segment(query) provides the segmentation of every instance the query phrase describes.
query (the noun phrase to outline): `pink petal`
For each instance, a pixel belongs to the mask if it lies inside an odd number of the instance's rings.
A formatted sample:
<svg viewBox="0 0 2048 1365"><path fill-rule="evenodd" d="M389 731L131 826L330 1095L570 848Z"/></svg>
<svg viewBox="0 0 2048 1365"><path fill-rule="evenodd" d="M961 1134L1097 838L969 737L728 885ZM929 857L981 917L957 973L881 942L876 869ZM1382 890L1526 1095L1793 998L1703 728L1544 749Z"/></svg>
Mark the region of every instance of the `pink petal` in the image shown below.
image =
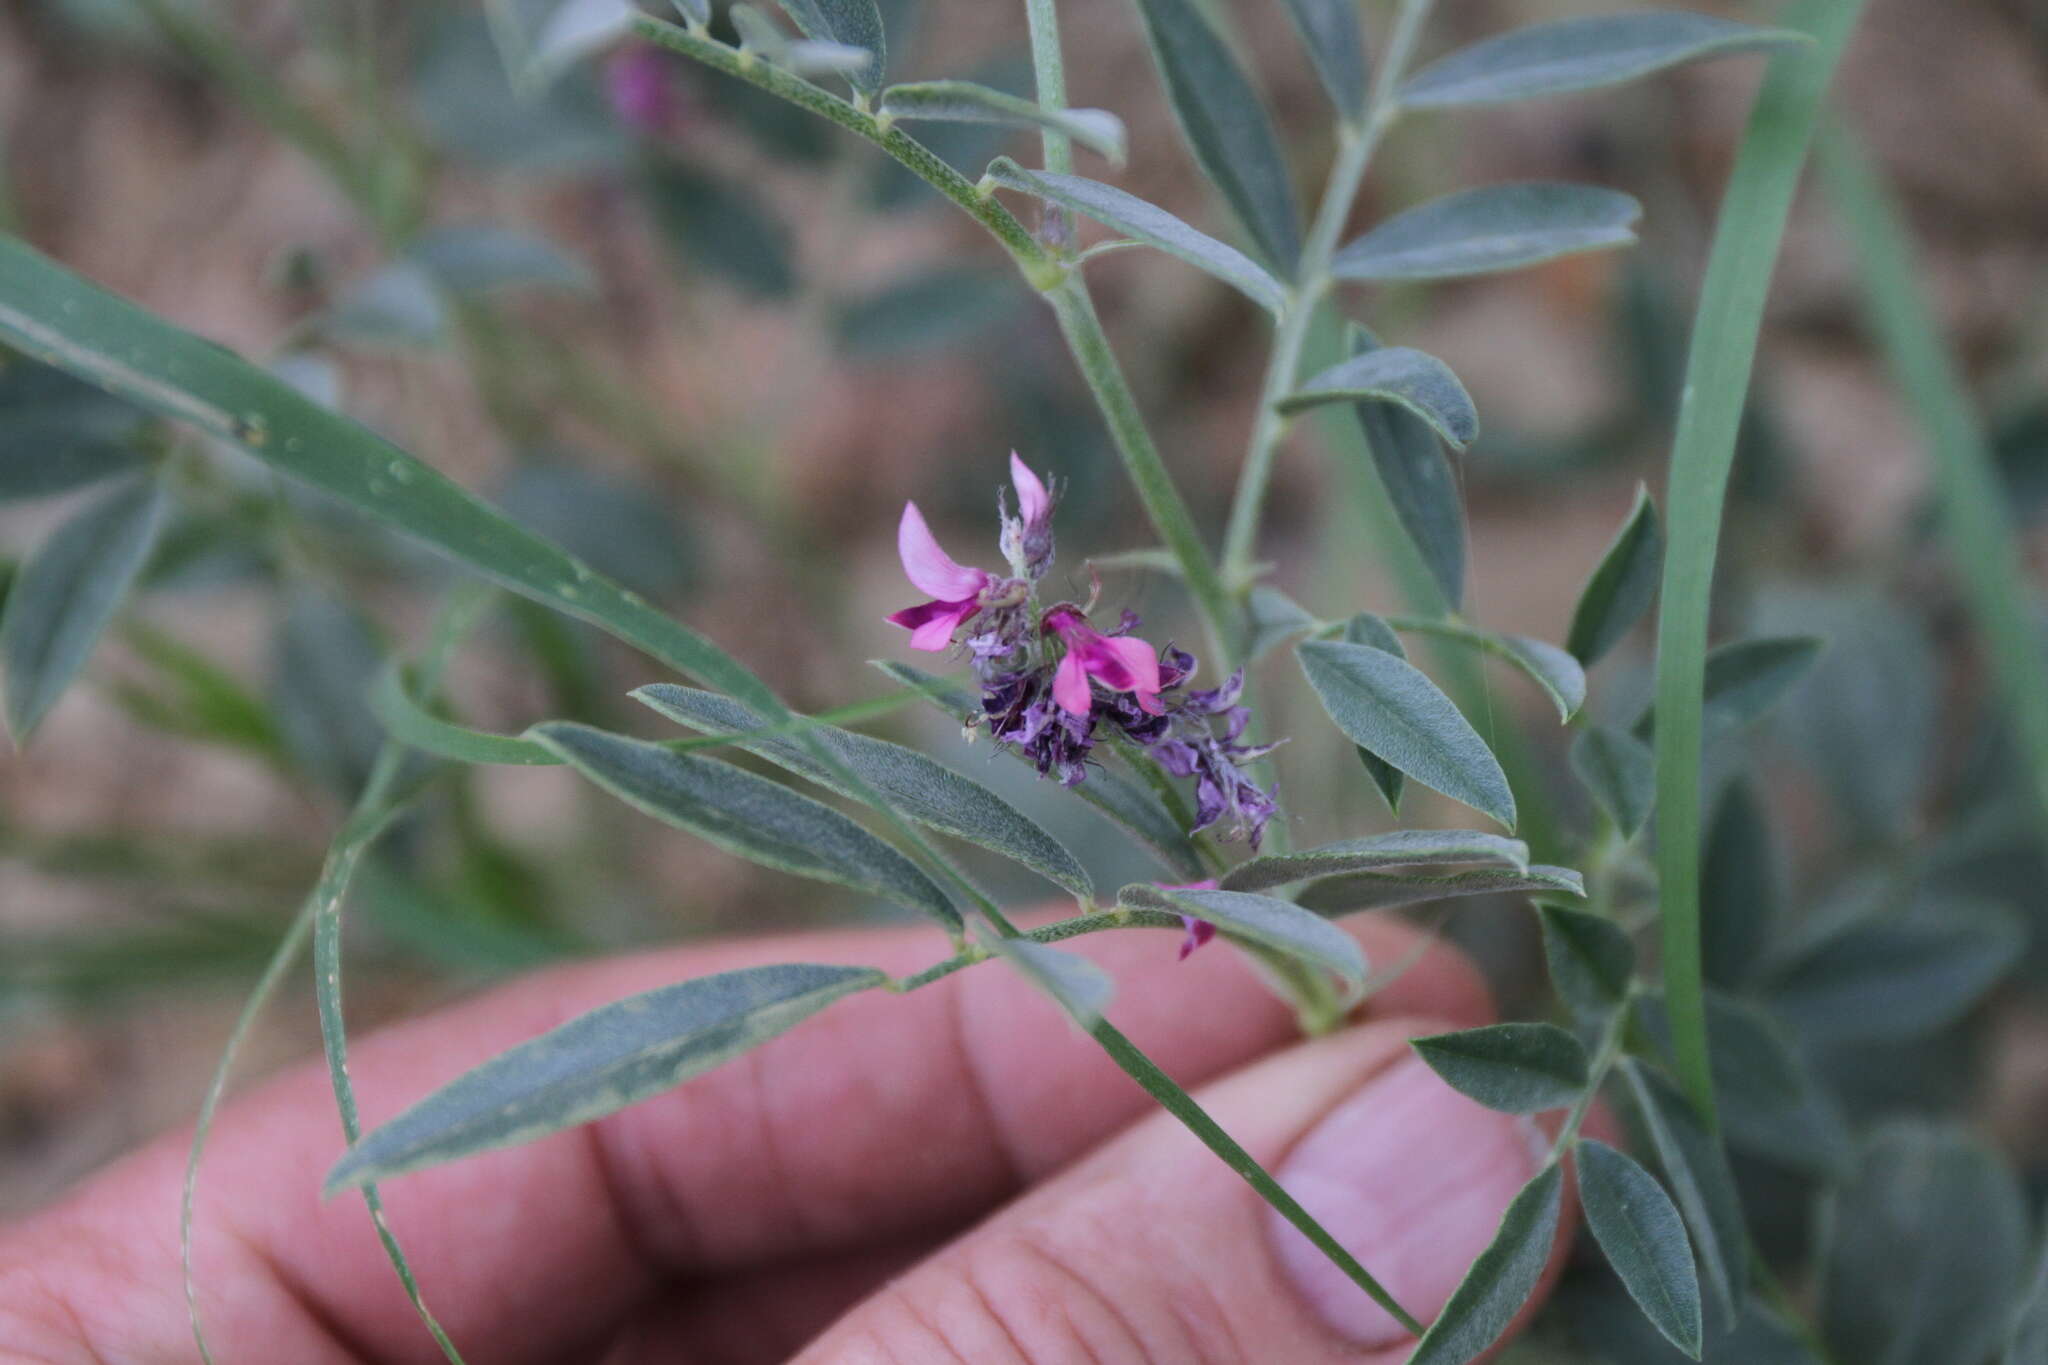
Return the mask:
<svg viewBox="0 0 2048 1365"><path fill-rule="evenodd" d="M1216 933L1215 924L1190 916L1182 915L1185 932L1178 956L1178 960L1184 960L1194 951L1213 939Z"/></svg>
<svg viewBox="0 0 2048 1365"><path fill-rule="evenodd" d="M1112 690L1133 692L1141 710L1151 714L1162 714L1163 708L1157 697L1161 684L1157 651L1149 643L1134 637L1105 637L1090 631L1090 637L1075 652L1085 655L1088 670Z"/></svg>
<svg viewBox="0 0 2048 1365"><path fill-rule="evenodd" d="M907 502L899 526L899 553L906 575L916 587L942 602L956 602L975 598L988 583L988 575L980 569L963 566L951 559L939 545L914 502Z"/></svg>
<svg viewBox="0 0 2048 1365"><path fill-rule="evenodd" d="M1018 496L1020 517L1028 524L1040 523L1045 517L1050 508L1050 496L1043 482L1024 463L1014 450L1010 457L1010 473Z"/></svg>
<svg viewBox="0 0 2048 1365"><path fill-rule="evenodd" d="M1052 691L1056 703L1074 716L1086 716L1092 707L1092 698L1087 679L1087 670L1078 651L1070 651L1058 667L1053 680Z"/></svg>
<svg viewBox="0 0 2048 1365"><path fill-rule="evenodd" d="M893 613L886 618L889 622L912 630L911 647L921 650L938 651L946 649L959 625L978 612L978 605L971 600L964 602L927 602Z"/></svg>

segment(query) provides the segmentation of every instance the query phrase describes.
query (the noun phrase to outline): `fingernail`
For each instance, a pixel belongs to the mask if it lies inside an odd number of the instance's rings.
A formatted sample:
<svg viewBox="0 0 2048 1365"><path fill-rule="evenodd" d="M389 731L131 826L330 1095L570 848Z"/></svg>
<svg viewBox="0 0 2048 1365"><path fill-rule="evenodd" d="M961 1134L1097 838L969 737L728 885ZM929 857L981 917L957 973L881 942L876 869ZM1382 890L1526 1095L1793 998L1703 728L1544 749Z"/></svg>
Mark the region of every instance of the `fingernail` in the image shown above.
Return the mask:
<svg viewBox="0 0 2048 1365"><path fill-rule="evenodd" d="M1421 1061L1411 1056L1381 1071L1328 1114L1296 1144L1275 1173L1283 1186L1411 1313L1427 1323L1441 1310L1473 1260L1491 1239L1503 1212L1540 1160L1526 1121L1486 1109L1452 1090ZM1268 1210L1268 1235L1287 1279L1332 1329L1362 1347L1387 1347L1410 1338L1406 1329L1285 1220Z"/></svg>

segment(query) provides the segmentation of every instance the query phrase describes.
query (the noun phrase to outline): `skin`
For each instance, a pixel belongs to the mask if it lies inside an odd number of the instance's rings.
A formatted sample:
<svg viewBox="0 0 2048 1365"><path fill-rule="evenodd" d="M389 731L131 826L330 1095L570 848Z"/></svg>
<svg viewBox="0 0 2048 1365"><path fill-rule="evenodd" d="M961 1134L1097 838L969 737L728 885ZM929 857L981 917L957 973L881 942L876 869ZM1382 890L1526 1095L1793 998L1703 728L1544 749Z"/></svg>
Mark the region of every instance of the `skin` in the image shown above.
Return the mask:
<svg viewBox="0 0 2048 1365"><path fill-rule="evenodd" d="M731 1064L596 1124L392 1181L383 1194L431 1306L473 1365L578 1362L737 1365L800 1358L806 1362L1400 1360L1406 1347L1363 1353L1339 1339L1288 1288L1263 1232L1264 1206L1031 989L990 964L905 996L861 994ZM304 1065L259 1088L221 1113L203 1174L196 1249L202 1304L217 1360L323 1364L438 1361L352 1195L321 1203L317 1186L342 1146L324 1069ZM1176 964L1174 937L1153 930L1099 934L1075 945L1119 979L1112 1018L1270 1167L1317 1118L1379 1072L1408 1061L1407 1036L1489 1022L1492 1004L1471 964L1391 919L1348 920L1376 964L1420 956L1342 1035L1299 1045L1289 1013L1220 945ZM177 1204L189 1133L174 1133L115 1164L59 1203L0 1234L0 1365L117 1365L195 1361L178 1268ZM368 1127L502 1049L620 996L702 974L775 961L851 962L907 973L941 956L928 929L765 938L553 969L358 1042L351 1063Z"/></svg>

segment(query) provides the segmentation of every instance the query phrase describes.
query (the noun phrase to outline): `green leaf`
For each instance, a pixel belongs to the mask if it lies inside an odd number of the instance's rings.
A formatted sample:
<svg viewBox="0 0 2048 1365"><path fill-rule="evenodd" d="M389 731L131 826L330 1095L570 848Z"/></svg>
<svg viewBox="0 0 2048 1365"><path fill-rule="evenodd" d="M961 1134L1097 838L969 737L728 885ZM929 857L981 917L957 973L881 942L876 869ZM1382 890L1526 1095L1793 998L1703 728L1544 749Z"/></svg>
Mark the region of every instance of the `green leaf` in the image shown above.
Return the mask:
<svg viewBox="0 0 2048 1365"><path fill-rule="evenodd" d="M839 812L776 783L715 760L700 758L574 723L550 721L528 733L603 788L651 816L687 830L736 855L801 876L845 885L923 912L957 935L961 928L959 913L932 880L905 856Z"/></svg>
<svg viewBox="0 0 2048 1365"><path fill-rule="evenodd" d="M1085 900L1093 897L1093 886L1084 868L1053 836L986 787L907 747L822 725L812 732L833 757L891 802L898 812L927 826L1014 859ZM707 734L737 734L767 728L763 718L743 704L707 691L654 683L630 694L666 717ZM845 796L857 795L792 737L739 741L742 748Z"/></svg>
<svg viewBox="0 0 2048 1365"><path fill-rule="evenodd" d="M2048 1358L2048 1247L2043 1248L2029 1289L2013 1319L2000 1365L2035 1365Z"/></svg>
<svg viewBox="0 0 2048 1365"><path fill-rule="evenodd" d="M1276 647L1296 635L1312 629L1318 624L1315 617L1286 594L1268 585L1253 587L1247 599L1246 610L1250 628L1250 639L1244 651L1243 662L1256 662Z"/></svg>
<svg viewBox="0 0 2048 1365"><path fill-rule="evenodd" d="M123 485L91 503L55 529L17 571L9 587L0 624L0 665L5 669L7 726L17 746L23 745L78 672L117 611L147 559L164 517L165 497L155 479L143 479Z"/></svg>
<svg viewBox="0 0 2048 1365"><path fill-rule="evenodd" d="M1298 219L1285 157L1257 90L1200 8L1189 0L1135 0L1174 112L1201 169L1230 204L1268 262L1292 274L1300 251Z"/></svg>
<svg viewBox="0 0 2048 1365"><path fill-rule="evenodd" d="M675 161L659 161L648 164L644 196L661 234L676 260L687 270L713 271L750 297L773 300L793 294L796 282L790 233L782 220L744 181L726 178Z"/></svg>
<svg viewBox="0 0 2048 1365"><path fill-rule="evenodd" d="M292 593L275 635L269 700L283 739L296 762L338 792L352 795L363 785L374 764L384 736L366 700L384 653L374 624L346 600L324 591L304 589Z"/></svg>
<svg viewBox="0 0 2048 1365"><path fill-rule="evenodd" d="M1487 868L1442 875L1359 872L1326 878L1310 885L1299 897L1299 903L1326 915L1341 915L1460 897L1521 893L1556 893L1584 896L1581 874L1566 868L1532 864L1525 873Z"/></svg>
<svg viewBox="0 0 2048 1365"><path fill-rule="evenodd" d="M1588 1084L1588 1056L1582 1043L1570 1033L1552 1024L1515 1022L1411 1039L1413 1048L1450 1086L1481 1104L1503 1113L1524 1114L1568 1107L1577 1100Z"/></svg>
<svg viewBox="0 0 2048 1365"><path fill-rule="evenodd" d="M869 364L896 364L911 356L935 353L955 354L960 347L1011 320L1021 300L1015 278L975 268L940 268L841 302L832 320L832 330L846 355Z"/></svg>
<svg viewBox="0 0 2048 1365"><path fill-rule="evenodd" d="M968 81L948 80L896 85L882 92L878 111L894 120L987 123L1008 127L1050 129L1096 151L1118 167L1125 163L1128 142L1122 120L1112 113L1098 109L1046 109L1037 103Z"/></svg>
<svg viewBox="0 0 2048 1365"><path fill-rule="evenodd" d="M1632 226L1641 215L1641 206L1630 196L1616 191L1569 183L1533 182L1485 186L1448 195L1397 215L1335 252L1330 267L1334 278L1361 281L1441 279L1513 270L1576 254L1631 245L1636 239Z"/></svg>
<svg viewBox="0 0 2048 1365"><path fill-rule="evenodd" d="M1525 873L1529 867L1529 849L1522 841L1480 831L1456 830L1399 830L1331 843L1303 851L1257 856L1231 869L1220 881L1224 890L1257 891L1302 880L1383 868L1466 863L1498 863Z"/></svg>
<svg viewBox="0 0 2048 1365"><path fill-rule="evenodd" d="M1352 409L1389 506L1433 578L1447 606L1454 611L1462 600L1466 555L1464 511L1454 472L1434 431L1426 421L1395 402L1369 400L1356 403ZM1376 337L1358 324L1346 325L1346 347L1354 358L1382 350Z"/></svg>
<svg viewBox="0 0 2048 1365"><path fill-rule="evenodd" d="M731 6L728 16L739 37L742 50L759 56L770 63L800 74L832 73L846 76L867 71L874 62L873 54L865 48L824 40L806 39L793 41L787 38L771 18L750 4L736 3Z"/></svg>
<svg viewBox="0 0 2048 1365"><path fill-rule="evenodd" d="M1978 1365L1997 1347L2028 1270L2026 1195L2004 1162L1981 1142L1959 1130L1916 1123L1895 1123L1879 1130L1865 1147L1853 1178L1835 1192L1824 1209L1820 1320L1824 1337L1836 1359L1864 1365Z"/></svg>
<svg viewBox="0 0 2048 1365"><path fill-rule="evenodd" d="M1624 840L1633 839L1645 823L1653 806L1655 793L1654 758L1648 746L1625 731L1611 726L1590 725L1575 740L1568 756L1572 769Z"/></svg>
<svg viewBox="0 0 2048 1365"><path fill-rule="evenodd" d="M1365 43L1358 17L1358 6L1351 0L1287 0L1289 15L1330 98L1343 118L1355 122L1364 113L1369 83Z"/></svg>
<svg viewBox="0 0 2048 1365"><path fill-rule="evenodd" d="M1025 938L988 936L982 941L1041 991L1050 996L1084 1031L1091 1031L1102 1023L1103 1014L1114 995L1114 981L1106 971L1085 957Z"/></svg>
<svg viewBox="0 0 2048 1365"><path fill-rule="evenodd" d="M1560 1214L1562 1166L1551 1162L1530 1180L1505 1211L1493 1241L1477 1258L1437 1319L1431 1324L1408 1361L1408 1365L1467 1365L1497 1341L1533 1294L1553 1251Z"/></svg>
<svg viewBox="0 0 2048 1365"><path fill-rule="evenodd" d="M1401 91L1401 104L1411 108L1480 105L1556 95L1614 85L1688 62L1801 42L1804 34L1745 25L1718 18L1678 12L1598 15L1531 26L1478 42L1438 60L1410 77Z"/></svg>
<svg viewBox="0 0 2048 1365"><path fill-rule="evenodd" d="M1323 967L1356 986L1362 985L1368 966L1355 938L1322 917L1293 903L1273 897L1228 890L1167 889L1140 883L1122 888L1117 903L1139 909L1163 910L1207 921L1226 934L1259 944Z"/></svg>
<svg viewBox="0 0 2048 1365"><path fill-rule="evenodd" d="M1590 1022L1601 1019L1624 1002L1635 965L1635 948L1621 926L1600 915L1563 906L1545 903L1538 905L1547 966L1558 994L1580 1020Z"/></svg>
<svg viewBox="0 0 2048 1365"><path fill-rule="evenodd" d="M783 964L730 971L633 995L591 1011L495 1057L457 1078L360 1139L327 1175L322 1192L329 1195L478 1153L523 1143L593 1121L671 1088L779 1035L846 995L883 985L889 977L873 968L808 964Z"/></svg>
<svg viewBox="0 0 2048 1365"><path fill-rule="evenodd" d="M1755 722L1777 704L1809 671L1826 643L1813 637L1779 637L1736 641L1711 649L1705 659L1702 711L1702 733L1710 738L1724 736ZM1639 738L1649 738L1655 731L1655 712L1652 706L1637 721L1633 731Z"/></svg>
<svg viewBox="0 0 2048 1365"><path fill-rule="evenodd" d="M1413 619L1403 621L1403 628L1459 641L1503 659L1539 686L1558 709L1561 721L1569 723L1584 705L1588 686L1583 669L1572 655L1552 644L1526 636L1504 634L1478 629L1454 620Z"/></svg>
<svg viewBox="0 0 2048 1365"><path fill-rule="evenodd" d="M1699 1286L1691 1248L1678 1210L1653 1176L1627 1155L1589 1137L1576 1144L1579 1197L1589 1226L1621 1281L1649 1319L1677 1347L1698 1360L1703 1346L1703 1325Z"/></svg>
<svg viewBox="0 0 2048 1365"><path fill-rule="evenodd" d="M637 10L630 0L562 0L539 30L529 57L526 78L532 81L544 81L585 57L608 46L626 34Z"/></svg>
<svg viewBox="0 0 2048 1365"><path fill-rule="evenodd" d="M1723 1325L1732 1330L1744 1310L1748 1283L1748 1234L1738 1191L1722 1144L1702 1123L1695 1109L1675 1087L1637 1058L1623 1058L1620 1067L1634 1097L1641 1119L1684 1217L1701 1268L1719 1306Z"/></svg>
<svg viewBox="0 0 2048 1365"><path fill-rule="evenodd" d="M1663 552L1663 537L1656 511L1644 485L1639 484L1633 508L1586 584L1575 607L1565 646L1586 668L1593 665L1619 642L1655 601Z"/></svg>
<svg viewBox="0 0 2048 1365"><path fill-rule="evenodd" d="M1369 350L1316 375L1278 403L1281 412L1296 413L1325 403L1375 400L1397 404L1429 424L1443 439L1462 449L1479 434L1479 419L1471 400L1457 376L1441 360L1413 348L1396 346Z"/></svg>
<svg viewBox="0 0 2048 1365"><path fill-rule="evenodd" d="M136 444L147 417L135 408L59 370L0 348L0 449L16 453L0 462L0 502L53 495L138 469L145 462Z"/></svg>
<svg viewBox="0 0 2048 1365"><path fill-rule="evenodd" d="M1164 251L1232 286L1276 316L1286 309L1287 290L1267 269L1236 248L1200 232L1169 212L1112 186L1077 176L1025 169L1007 157L998 157L988 166L987 179L999 187L1026 193L1084 215L1142 243Z"/></svg>
<svg viewBox="0 0 2048 1365"><path fill-rule="evenodd" d="M339 345L372 348L436 347L448 338L448 314L436 281L420 264L402 260L383 267L344 290L328 308L309 323L324 338Z"/></svg>
<svg viewBox="0 0 2048 1365"><path fill-rule="evenodd" d="M848 73L848 79L857 91L871 97L881 89L887 61L887 49L881 13L874 0L777 0L782 8L807 38L863 49L872 54L872 60L861 70Z"/></svg>
<svg viewBox="0 0 2048 1365"><path fill-rule="evenodd" d="M1090 803L1154 850L1168 869L1184 880L1200 880L1208 875L1207 868L1184 828L1151 792L1108 768L1094 768L1077 787L1063 789ZM936 706L957 721L980 713L979 701L946 680L912 666L892 661L872 661L875 667L895 681L923 692Z"/></svg>
<svg viewBox="0 0 2048 1365"><path fill-rule="evenodd" d="M170 732L205 741L240 748L274 763L284 760L284 742L270 710L232 674L198 650L137 620L126 625L121 635L128 649L168 684L167 694L127 688L115 694L131 713Z"/></svg>
<svg viewBox="0 0 2048 1365"><path fill-rule="evenodd" d="M1309 641L1297 649L1305 673L1336 725L1350 738L1419 782L1476 808L1512 831L1515 821L1515 799L1496 758L1458 710L1426 676L1402 659L1372 647L1331 641Z"/></svg>
<svg viewBox="0 0 2048 1365"><path fill-rule="evenodd" d="M1702 860L1700 890L1703 969L1708 983L1732 991L1746 985L1773 932L1783 899L1779 859L1766 813L1749 781L1732 782L1715 808L1706 836Z"/></svg>
<svg viewBox="0 0 2048 1365"><path fill-rule="evenodd" d="M712 19L712 10L710 0L672 0L675 9L689 23L696 26L708 26Z"/></svg>
<svg viewBox="0 0 2048 1365"><path fill-rule="evenodd" d="M549 287L587 291L595 288L595 280L587 266L567 255L560 247L540 236L490 223L445 226L423 234L408 246L404 255L427 271L443 288L458 294L482 294L511 289Z"/></svg>
<svg viewBox="0 0 2048 1365"><path fill-rule="evenodd" d="M1380 617L1368 611L1353 616L1346 624L1343 634L1345 642L1376 648L1405 660L1406 652L1397 633ZM1387 803L1390 813L1397 816L1405 787L1405 776L1401 771L1361 746L1354 747L1368 775ZM1356 409L1361 421L1367 421L1369 413L1382 413L1398 417L1426 440L1433 458L1441 459L1435 439L1418 420L1389 404L1359 404ZM1456 569L1462 573L1463 556L1461 521Z"/></svg>
<svg viewBox="0 0 2048 1365"><path fill-rule="evenodd" d="M1850 918L1767 973L1764 988L1772 1009L1806 1044L1898 1041L1931 1034L1961 1018L2011 970L2027 943L2026 925L2007 907L1962 896L1920 897L1900 913L1866 913Z"/></svg>

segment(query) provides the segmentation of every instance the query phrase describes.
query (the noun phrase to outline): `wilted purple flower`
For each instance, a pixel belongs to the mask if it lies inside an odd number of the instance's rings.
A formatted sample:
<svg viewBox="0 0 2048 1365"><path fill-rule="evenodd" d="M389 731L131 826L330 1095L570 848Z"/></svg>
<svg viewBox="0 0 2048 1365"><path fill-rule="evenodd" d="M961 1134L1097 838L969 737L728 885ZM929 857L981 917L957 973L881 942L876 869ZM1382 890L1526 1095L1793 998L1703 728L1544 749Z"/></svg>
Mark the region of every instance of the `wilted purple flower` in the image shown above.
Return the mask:
<svg viewBox="0 0 2048 1365"><path fill-rule="evenodd" d="M673 67L662 51L649 45L640 44L625 47L611 56L604 67L604 83L611 106L622 121L639 132L653 137L673 129L682 110L672 79Z"/></svg>
<svg viewBox="0 0 2048 1365"><path fill-rule="evenodd" d="M1194 916L1180 914L1185 931L1178 955L1178 960L1184 960L1197 949L1212 940L1217 933L1216 926L1212 923ZM1162 891L1214 890L1218 888L1218 881L1214 879L1206 879L1184 884L1157 884Z"/></svg>

